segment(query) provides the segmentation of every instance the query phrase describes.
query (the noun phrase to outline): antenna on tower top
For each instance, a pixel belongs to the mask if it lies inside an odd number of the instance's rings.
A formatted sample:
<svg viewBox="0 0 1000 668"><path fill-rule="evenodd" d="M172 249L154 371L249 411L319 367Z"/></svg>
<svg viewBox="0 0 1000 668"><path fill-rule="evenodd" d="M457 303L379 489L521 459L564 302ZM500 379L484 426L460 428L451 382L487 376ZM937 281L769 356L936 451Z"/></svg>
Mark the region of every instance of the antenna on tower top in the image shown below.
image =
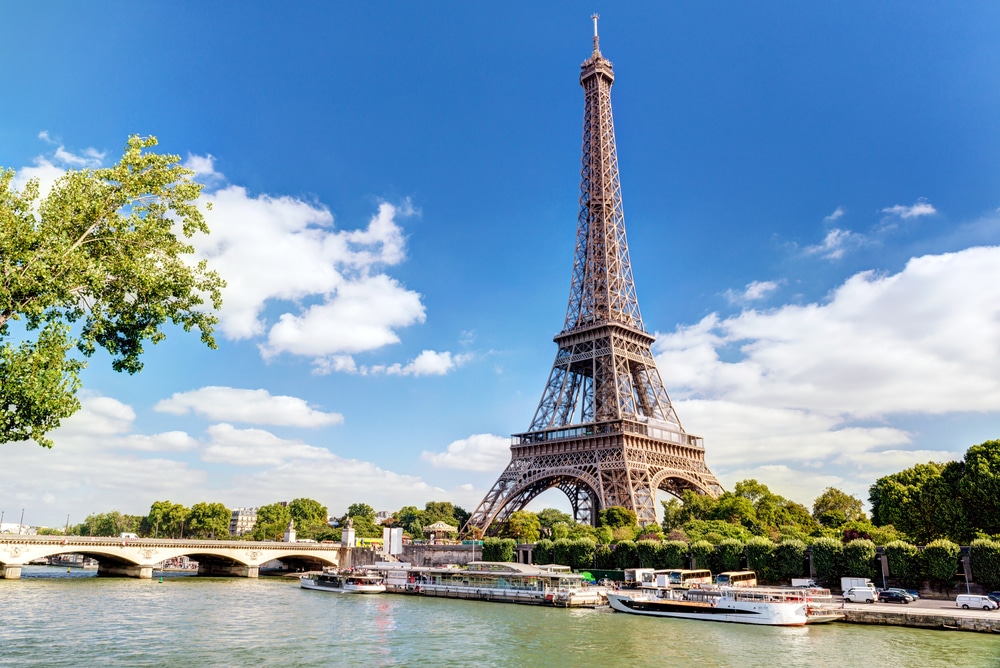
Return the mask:
<svg viewBox="0 0 1000 668"><path fill-rule="evenodd" d="M598 22L599 16L596 12L591 17L593 21L594 25L594 34L593 38L594 46L594 51L599 52Z"/></svg>

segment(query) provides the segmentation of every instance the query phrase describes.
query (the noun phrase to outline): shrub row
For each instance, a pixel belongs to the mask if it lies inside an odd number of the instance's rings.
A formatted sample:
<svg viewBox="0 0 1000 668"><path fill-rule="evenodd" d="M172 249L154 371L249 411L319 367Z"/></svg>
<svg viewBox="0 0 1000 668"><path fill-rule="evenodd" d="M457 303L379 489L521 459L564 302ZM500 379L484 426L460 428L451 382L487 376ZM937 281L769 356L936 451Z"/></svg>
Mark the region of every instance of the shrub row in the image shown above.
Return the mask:
<svg viewBox="0 0 1000 668"><path fill-rule="evenodd" d="M706 541L697 541L691 544L681 541L622 541L613 545L597 545L589 539L540 541L533 550L535 563L558 563L578 569L671 568L708 568L716 573L746 568L755 571L761 583L775 583L809 575L806 543L789 538L777 544L765 537L753 537L745 543L735 539L726 539L714 545ZM959 546L947 540L936 540L922 549L901 541L894 541L884 546L890 577L896 583L909 587L918 587L926 579L940 586L950 586L960 569ZM877 583L882 579L875 543L859 538L846 544L831 538L819 538L810 545L815 576L828 585L835 586L843 576L868 577ZM1000 542L981 538L970 545L971 568L974 580L989 590L1000 589ZM515 543L509 539L487 539L484 543L484 560L512 560ZM490 557L502 545L511 558L503 559Z"/></svg>

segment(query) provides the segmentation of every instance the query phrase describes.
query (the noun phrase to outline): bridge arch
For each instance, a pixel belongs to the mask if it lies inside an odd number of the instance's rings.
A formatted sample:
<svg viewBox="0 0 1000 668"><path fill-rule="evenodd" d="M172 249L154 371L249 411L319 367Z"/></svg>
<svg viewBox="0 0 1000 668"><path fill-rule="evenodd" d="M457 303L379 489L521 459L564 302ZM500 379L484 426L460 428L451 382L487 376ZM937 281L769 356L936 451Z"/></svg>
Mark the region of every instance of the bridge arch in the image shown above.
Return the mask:
<svg viewBox="0 0 1000 668"><path fill-rule="evenodd" d="M486 518L487 533L491 533L489 529L507 521L513 513L523 509L537 496L550 489L556 488L565 493L571 504L574 517L577 521L594 525L596 521L596 511L598 504L600 486L597 478L587 472L571 467L549 469L519 481L498 499Z"/></svg>

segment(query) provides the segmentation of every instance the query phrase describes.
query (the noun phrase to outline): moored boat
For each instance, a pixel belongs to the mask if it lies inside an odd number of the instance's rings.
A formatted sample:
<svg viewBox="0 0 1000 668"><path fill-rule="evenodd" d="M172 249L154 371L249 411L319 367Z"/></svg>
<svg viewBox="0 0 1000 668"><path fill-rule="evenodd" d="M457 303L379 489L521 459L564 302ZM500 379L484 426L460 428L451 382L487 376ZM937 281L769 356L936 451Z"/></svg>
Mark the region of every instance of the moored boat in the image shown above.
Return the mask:
<svg viewBox="0 0 1000 668"><path fill-rule="evenodd" d="M305 589L319 590L340 593L372 594L387 591L382 576L364 571L343 571L341 572L305 575L300 577L300 586Z"/></svg>
<svg viewBox="0 0 1000 668"><path fill-rule="evenodd" d="M824 597L819 591L808 592L787 588L768 587L738 588L721 587L700 589L680 590L663 589L652 593L634 594L608 593L608 602L614 610L631 614L688 619L764 625L797 626L834 621L843 617L819 601Z"/></svg>

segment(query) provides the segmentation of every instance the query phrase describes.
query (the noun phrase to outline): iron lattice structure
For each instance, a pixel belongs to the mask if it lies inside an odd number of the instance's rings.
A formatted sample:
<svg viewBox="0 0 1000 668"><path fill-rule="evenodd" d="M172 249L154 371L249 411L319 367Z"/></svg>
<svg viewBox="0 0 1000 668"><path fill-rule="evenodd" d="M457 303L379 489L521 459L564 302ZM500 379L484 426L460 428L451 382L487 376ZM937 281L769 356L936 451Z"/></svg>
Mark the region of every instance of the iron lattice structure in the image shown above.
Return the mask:
<svg viewBox="0 0 1000 668"><path fill-rule="evenodd" d="M614 79L613 66L599 51L595 16L593 55L581 65L580 81L585 93L579 214L570 296L563 331L553 338L559 350L529 431L512 436L512 460L467 522L466 529L476 527L487 533L547 489L558 488L569 497L576 521L596 524L598 510L620 505L635 511L642 526L656 521L655 493L658 488L678 496L687 489L717 497L723 490L705 463L703 439L684 432L660 376L650 348L655 339L644 330L635 290L626 237L610 93Z"/></svg>

